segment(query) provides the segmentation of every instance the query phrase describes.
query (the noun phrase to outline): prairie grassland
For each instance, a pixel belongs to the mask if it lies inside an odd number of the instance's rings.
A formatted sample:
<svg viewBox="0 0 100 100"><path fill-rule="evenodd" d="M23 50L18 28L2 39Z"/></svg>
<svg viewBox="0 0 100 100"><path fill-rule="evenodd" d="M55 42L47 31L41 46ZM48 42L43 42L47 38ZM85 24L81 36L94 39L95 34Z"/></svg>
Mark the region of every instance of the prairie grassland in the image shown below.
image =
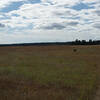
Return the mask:
<svg viewBox="0 0 100 100"><path fill-rule="evenodd" d="M60 46L54 45L56 46L35 46L15 47L0 47L0 100L51 100L93 100L93 98L95 94L100 81L99 76L100 78L100 46ZM73 49L77 49L76 53L75 51L74 53Z"/></svg>

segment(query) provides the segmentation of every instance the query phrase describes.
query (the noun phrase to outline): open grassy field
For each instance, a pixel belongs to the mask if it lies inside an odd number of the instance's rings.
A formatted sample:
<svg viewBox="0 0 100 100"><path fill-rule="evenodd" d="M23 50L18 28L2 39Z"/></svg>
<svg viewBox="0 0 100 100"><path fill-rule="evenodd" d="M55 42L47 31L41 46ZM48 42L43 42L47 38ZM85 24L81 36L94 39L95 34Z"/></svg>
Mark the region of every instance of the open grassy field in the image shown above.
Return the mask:
<svg viewBox="0 0 100 100"><path fill-rule="evenodd" d="M16 47L0 47L0 100L94 100L95 95L100 81L99 76L100 78L100 46L63 46L65 45L60 46L54 45L56 46L36 46ZM74 53L73 49L77 49L76 53L75 51Z"/></svg>

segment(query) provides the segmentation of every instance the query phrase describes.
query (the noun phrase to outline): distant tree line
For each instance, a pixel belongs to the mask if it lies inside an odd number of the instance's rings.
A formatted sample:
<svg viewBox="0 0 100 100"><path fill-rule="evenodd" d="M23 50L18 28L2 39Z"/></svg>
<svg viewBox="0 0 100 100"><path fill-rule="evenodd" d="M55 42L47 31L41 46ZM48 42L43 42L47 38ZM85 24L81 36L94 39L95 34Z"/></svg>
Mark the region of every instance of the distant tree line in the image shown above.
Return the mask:
<svg viewBox="0 0 100 100"><path fill-rule="evenodd" d="M89 41L84 40L80 40L76 39L75 41L69 42L69 44L76 45L100 45L100 40L94 40L90 39Z"/></svg>
<svg viewBox="0 0 100 100"><path fill-rule="evenodd" d="M26 43L12 44L0 44L0 46L35 46L33 45L42 46L55 45L100 45L100 40L93 40L91 39L87 41L85 40L80 40L76 39L75 41L65 42L47 42L33 43Z"/></svg>

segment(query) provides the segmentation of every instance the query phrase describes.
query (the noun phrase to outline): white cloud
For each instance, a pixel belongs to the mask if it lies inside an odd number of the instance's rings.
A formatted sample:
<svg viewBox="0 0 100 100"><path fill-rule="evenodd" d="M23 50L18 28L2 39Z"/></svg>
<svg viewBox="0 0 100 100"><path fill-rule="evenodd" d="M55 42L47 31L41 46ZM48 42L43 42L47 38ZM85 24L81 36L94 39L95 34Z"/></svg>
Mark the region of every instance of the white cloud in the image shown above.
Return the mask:
<svg viewBox="0 0 100 100"><path fill-rule="evenodd" d="M81 0L42 0L43 3L50 3L54 5L74 5L74 4L79 2Z"/></svg>
<svg viewBox="0 0 100 100"><path fill-rule="evenodd" d="M100 1L98 0L83 0L83 2L88 3L94 3L92 2L96 3Z"/></svg>
<svg viewBox="0 0 100 100"><path fill-rule="evenodd" d="M100 22L100 17L96 12L100 6L99 7L100 3L98 5L99 0L62 0L42 0L42 3L30 4L23 4L18 10L14 10L8 13L2 14L0 15L0 19L4 15L9 18L5 20L6 19L1 19L0 22L4 24L8 30L12 29L14 31L9 30L12 34L11 35L7 34L7 31L5 32L6 36L2 35L4 39L4 41L7 37L12 38L13 36L13 38L12 42L16 42L20 41L25 42L26 40L31 42L33 39L35 42L40 41L59 41L72 40L78 37L81 39L84 38L89 39L89 35L92 38L97 35L98 32L99 33L98 29L93 27L93 24L98 22L99 20ZM84 9L80 11L76 11L76 10L69 8L72 6L78 3L80 2L89 3L97 3L93 5L96 7L92 9ZM1 8L11 3L11 2L24 1L26 0L3 0L5 1L0 3L1 4L0 8ZM19 16L14 16L12 15L16 14ZM30 25L32 25L31 28L32 29L29 29ZM100 35L98 33L98 38ZM10 41L10 40L11 39L7 40ZM53 29L52 27L53 25ZM3 41L2 39L1 41Z"/></svg>

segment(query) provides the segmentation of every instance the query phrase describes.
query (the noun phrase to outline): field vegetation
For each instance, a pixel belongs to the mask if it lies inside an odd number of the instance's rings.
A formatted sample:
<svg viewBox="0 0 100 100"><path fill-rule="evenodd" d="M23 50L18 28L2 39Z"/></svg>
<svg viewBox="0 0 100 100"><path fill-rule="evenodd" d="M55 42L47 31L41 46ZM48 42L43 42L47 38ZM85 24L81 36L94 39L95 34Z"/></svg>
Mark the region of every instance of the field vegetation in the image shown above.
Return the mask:
<svg viewBox="0 0 100 100"><path fill-rule="evenodd" d="M100 78L100 46L71 46L63 45L57 46L59 45L55 45L53 46L19 46L13 47L15 46L9 47L0 47L0 100L94 100L95 95L100 81L99 76Z"/></svg>

